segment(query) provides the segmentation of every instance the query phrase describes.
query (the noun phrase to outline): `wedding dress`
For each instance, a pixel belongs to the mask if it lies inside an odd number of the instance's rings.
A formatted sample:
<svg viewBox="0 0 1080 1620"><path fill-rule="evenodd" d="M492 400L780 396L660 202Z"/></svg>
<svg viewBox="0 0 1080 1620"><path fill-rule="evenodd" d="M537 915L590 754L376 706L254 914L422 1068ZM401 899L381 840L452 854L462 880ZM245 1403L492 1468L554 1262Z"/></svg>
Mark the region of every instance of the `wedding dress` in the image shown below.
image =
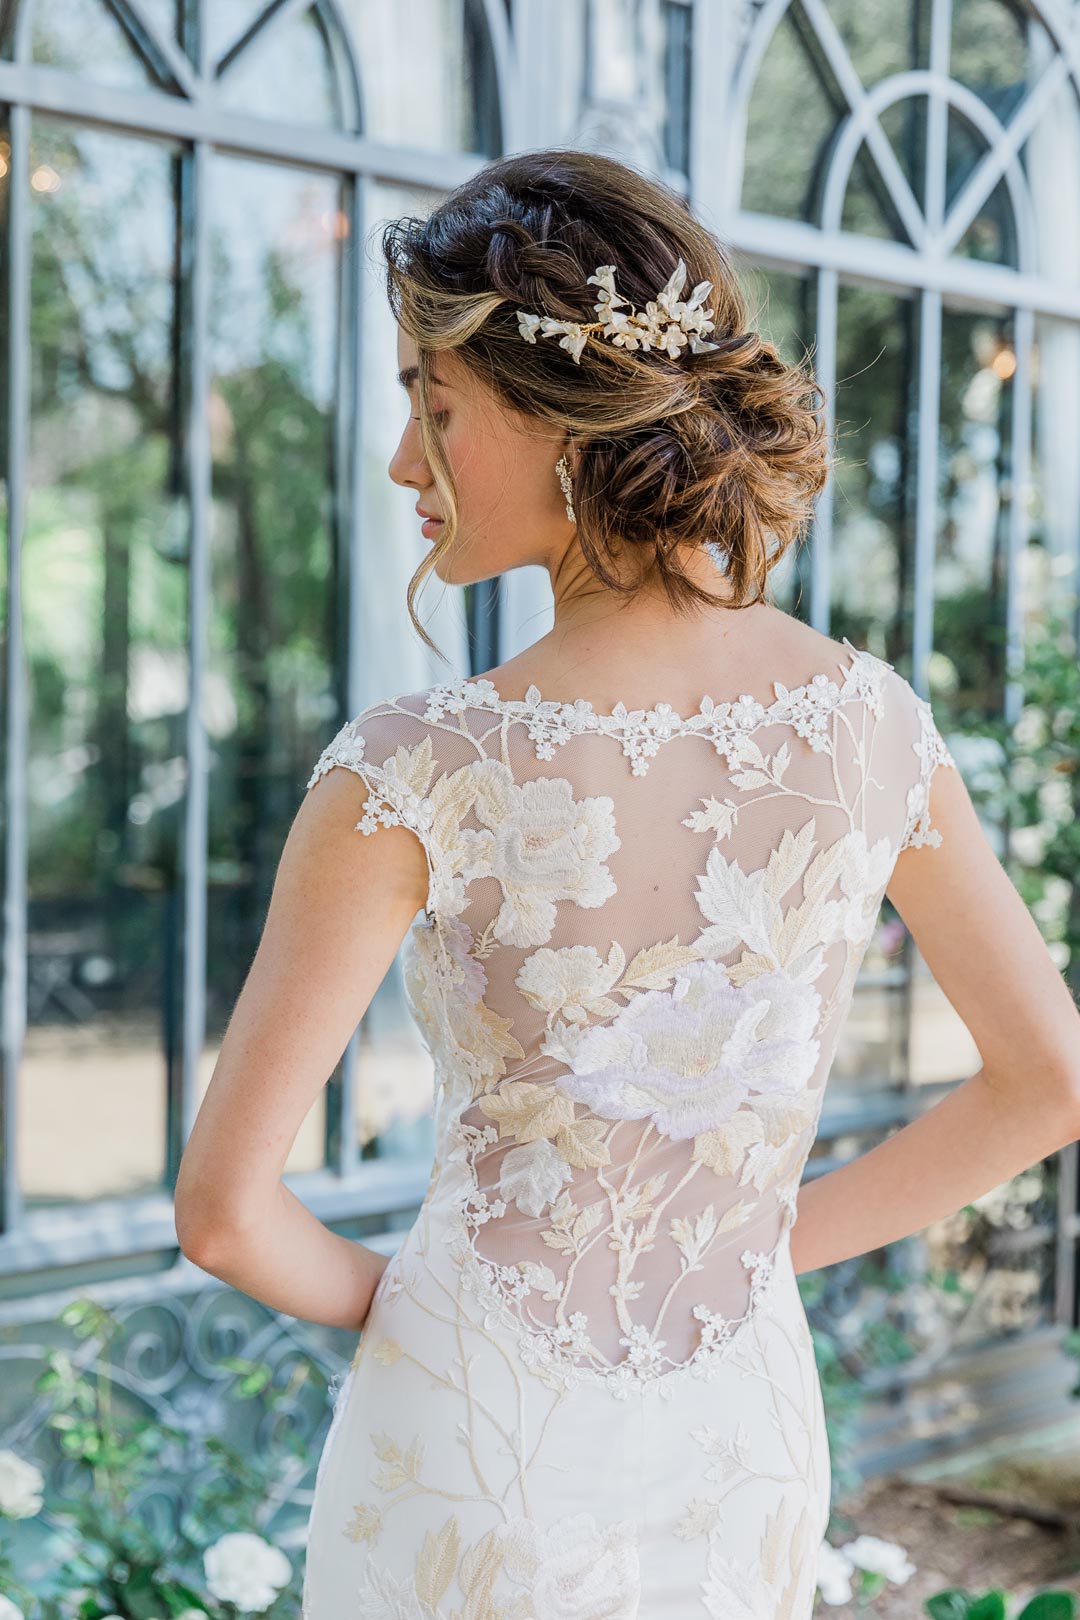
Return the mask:
<svg viewBox="0 0 1080 1620"><path fill-rule="evenodd" d="M320 1456L310 1519L302 1616L319 1620L810 1620L832 1479L819 1379L788 1243L801 1179L852 988L900 850L941 840L928 812L933 769L953 762L926 702L893 666L846 641L833 667L790 689L775 681L773 698L707 699L688 717L668 707L601 714L586 701L504 700L490 680L461 678L375 704L343 726L316 763L308 788L337 765L358 775L359 832L404 824L426 851L430 888L401 957L409 1006L434 1062L435 1160L420 1214L380 1278Z"/></svg>

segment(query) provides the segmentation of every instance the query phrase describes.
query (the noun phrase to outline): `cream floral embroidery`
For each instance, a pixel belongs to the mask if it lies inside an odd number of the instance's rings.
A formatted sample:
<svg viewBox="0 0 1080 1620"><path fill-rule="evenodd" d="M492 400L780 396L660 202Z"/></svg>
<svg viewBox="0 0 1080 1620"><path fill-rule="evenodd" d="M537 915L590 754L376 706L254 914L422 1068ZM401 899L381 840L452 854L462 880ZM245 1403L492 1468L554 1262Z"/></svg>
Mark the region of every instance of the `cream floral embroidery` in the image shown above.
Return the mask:
<svg viewBox="0 0 1080 1620"><path fill-rule="evenodd" d="M360 831L406 825L423 842L430 874L427 908L410 930L401 962L409 1005L434 1064L436 1153L421 1212L382 1279L340 1394L315 1486L313 1586L305 1585L304 1620L348 1614L419 1620L610 1620L637 1615L654 1588L673 1619L810 1620L816 1548L828 1511L827 1448L811 1343L785 1245L840 1028L899 848L931 838L927 786L936 763L953 762L921 701L885 662L852 647L849 666L759 700L747 694L682 715L667 705L601 714L584 701L504 700L490 681L453 681L374 706L339 731L310 778L343 764L365 783Z"/></svg>
<svg viewBox="0 0 1080 1620"><path fill-rule="evenodd" d="M495 878L503 892L503 902L491 928L495 938L504 945L537 945L548 938L555 923L557 902L568 901L585 908L601 907L616 891L604 860L622 845L614 829L613 804L607 795L574 800L570 782L560 778L543 778L517 786L509 769L499 761L487 760L472 769L473 809L482 831L463 830L459 836L466 855L461 875L465 882L484 877Z"/></svg>
<svg viewBox="0 0 1080 1620"><path fill-rule="evenodd" d="M759 1549L750 1563L717 1538L710 1540L703 1594L705 1612L715 1620L788 1620L794 1613L793 1603L801 1596L804 1601L813 1593L812 1578L806 1573L811 1550L812 1518L805 1509L793 1524L786 1502L775 1515L770 1515Z"/></svg>
<svg viewBox="0 0 1080 1620"><path fill-rule="evenodd" d="M740 986L733 985L724 964L700 960L675 971L671 990L644 991L608 1024L594 1026L560 1049L572 1072L560 1080L560 1091L607 1119L650 1119L658 1131L677 1140L696 1136L728 1122L753 1092L793 1092L810 1080L819 1050L813 1031L821 999L806 985L779 972L761 974Z"/></svg>
<svg viewBox="0 0 1080 1620"><path fill-rule="evenodd" d="M426 1535L412 1576L401 1580L369 1559L358 1594L358 1606L349 1612L368 1620L455 1620L469 1613L481 1620L589 1620L636 1620L640 1612L641 1585L636 1525L632 1520L601 1527L592 1513L582 1512L562 1518L544 1529L525 1517L512 1517L472 1548L464 1548L456 1515L449 1517L439 1531ZM444 1607L456 1576L466 1596L465 1609Z"/></svg>
<svg viewBox="0 0 1080 1620"><path fill-rule="evenodd" d="M537 1369L575 1382L590 1372L621 1388L629 1366L645 1381L674 1368L659 1321L637 1315L636 1263L662 1239L671 1245L672 1281L695 1269L772 1193L779 1233L795 1219L797 1178L811 1139L819 1097L804 1097L821 1058L822 1033L843 1001L869 937L895 852L886 836L869 842L861 824L821 845L817 812L784 830L768 861L750 872L725 852L751 802L792 793L790 738L769 752L758 739L765 727L793 729L815 753L831 754L839 712L852 702L880 719L887 664L855 649L841 681L822 674L791 690L778 682L769 706L746 694L684 718L669 706L601 715L587 703L547 703L533 685L523 701L503 700L487 680L445 682L428 693L419 741L372 768L365 759L362 728L346 726L311 776L344 762L374 784L381 820L401 818L429 844L436 911L409 935L405 985L419 1027L442 1072L449 1133L460 1161L459 1196L445 1239L462 1271L461 1287L498 1306L499 1319L524 1334ZM593 945L549 946L561 908L600 909L618 893L609 860L622 848L611 795L576 797L569 779L555 775L518 782L509 762L477 750L473 761L434 780L432 732L474 709L523 726L540 761L572 737L592 733L619 738L637 776L665 740L702 735L722 755L739 798L707 799L682 824L710 840L695 896L703 920L697 938L659 942L628 961L616 940L603 958ZM514 987L545 1023L535 1054L557 1066L553 1080L531 1081L515 1020L489 1005L486 957L497 948L524 950ZM601 1242L617 1255L610 1286L626 1354L613 1363L591 1342L590 1310L573 1304L573 1276ZM509 1213L538 1223L547 1255L506 1265L486 1257L483 1229ZM685 1162L643 1180L608 1179L604 1170L649 1151L650 1136L688 1144ZM701 1172L739 1189L739 1197L705 1201L696 1224L688 1223L686 1187ZM471 890L493 882L502 898L479 937L464 919ZM845 950L845 967L829 996L814 988L835 945ZM706 1300L670 1302L664 1308L713 1312ZM362 830L378 824L370 800Z"/></svg>
<svg viewBox="0 0 1080 1620"><path fill-rule="evenodd" d="M630 1520L601 1528L592 1513L580 1512L541 1530L532 1520L521 1518L510 1521L501 1532L506 1573L529 1596L529 1612L539 1620L564 1620L564 1616L584 1620L636 1620L641 1590L636 1525Z"/></svg>
<svg viewBox="0 0 1080 1620"><path fill-rule="evenodd" d="M636 775L645 774L661 743L679 735L706 735L732 766L753 763L757 755L751 737L760 728L785 722L818 751L828 750L828 721L837 707L854 699L865 699L880 713L879 673L890 666L844 640L855 656L841 684L822 672L801 686L790 689L775 681L776 698L767 706L748 694L718 704L707 695L694 715L685 718L666 703L651 709L628 710L620 703L609 716L596 712L589 701L580 698L571 703L545 700L533 683L522 700L502 699L490 679L459 678L433 686L424 718L437 723L447 714L459 714L470 708L485 708L525 724L539 760L554 758L554 750L576 736L592 732L618 737Z"/></svg>
<svg viewBox="0 0 1080 1620"><path fill-rule="evenodd" d="M925 699L915 695L920 724L920 737L912 745L920 764L920 779L909 788L906 800L907 820L900 848L941 845L941 832L930 826L929 815L930 781L935 768L939 764L955 767L955 760L935 724L931 707Z"/></svg>
<svg viewBox="0 0 1080 1620"><path fill-rule="evenodd" d="M352 1542L375 1542L382 1527L382 1518L378 1508L368 1504L357 1504L354 1509L354 1517L351 1523L346 1526L343 1533Z"/></svg>

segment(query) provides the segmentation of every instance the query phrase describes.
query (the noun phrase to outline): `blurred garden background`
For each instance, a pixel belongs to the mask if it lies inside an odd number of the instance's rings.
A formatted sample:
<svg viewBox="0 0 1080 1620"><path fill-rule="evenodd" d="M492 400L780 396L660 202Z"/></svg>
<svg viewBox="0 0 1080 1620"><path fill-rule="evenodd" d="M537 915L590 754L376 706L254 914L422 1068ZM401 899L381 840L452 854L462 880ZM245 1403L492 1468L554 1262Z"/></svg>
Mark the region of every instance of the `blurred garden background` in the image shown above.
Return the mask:
<svg viewBox="0 0 1080 1620"><path fill-rule="evenodd" d="M405 411L375 241L381 221L427 208L495 155L552 144L603 150L664 176L731 248L758 323L791 359L809 353L826 395L836 461L807 542L772 577L779 605L888 659L929 698L994 844L1075 992L1080 988L1078 561L1080 554L1080 4L1063 0L0 0L0 732L3 961L0 1126L0 1620L295 1616L314 1467L352 1340L272 1311L201 1272L177 1248L171 1197L178 1161L260 933L280 851L314 761L340 722L380 696L419 689L449 673L409 626L405 588L425 549L409 496L386 475ZM952 1586L937 1620L996 1620L1040 1586L1080 1592L1078 1154L1073 1146L918 1237L802 1279L827 1397L836 1500L821 1608L900 1617ZM416 1214L431 1168L431 1061L408 1017L396 963L295 1143L287 1183L327 1224L389 1254ZM974 1044L887 901L854 996L808 1177L865 1150L979 1067ZM480 671L533 643L552 623L547 573L532 567L475 587L425 585L418 608L456 674Z"/></svg>

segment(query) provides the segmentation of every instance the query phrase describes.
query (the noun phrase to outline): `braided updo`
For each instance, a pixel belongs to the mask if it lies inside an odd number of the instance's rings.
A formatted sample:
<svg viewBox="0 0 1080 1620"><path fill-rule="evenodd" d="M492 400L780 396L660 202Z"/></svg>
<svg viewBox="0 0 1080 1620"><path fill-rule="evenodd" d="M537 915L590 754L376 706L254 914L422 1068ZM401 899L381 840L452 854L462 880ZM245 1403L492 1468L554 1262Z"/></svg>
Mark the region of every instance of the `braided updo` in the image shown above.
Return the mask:
<svg viewBox="0 0 1080 1620"><path fill-rule="evenodd" d="M387 291L394 315L417 347L422 439L444 512L443 532L409 584L409 614L430 646L413 610L414 592L455 538L453 483L427 396L429 357L451 349L508 407L564 429L578 452L573 492L579 546L595 576L614 591L633 595L656 570L675 610L718 601L745 607L764 598L767 575L803 530L828 473L823 393L809 371L781 360L773 343L748 327L745 299L725 250L674 190L625 163L593 152L555 148L515 154L487 165L422 218L394 219L383 230ZM614 264L618 291L640 310L667 281L681 256L687 267L687 288L709 279L715 349L697 354L628 349L601 338L589 339L577 362L556 340L525 343L516 317L519 309L573 321L593 322L597 288L586 281L598 265ZM732 596L713 597L685 572L676 548L706 544L722 559ZM637 581L627 581L609 567L628 548L642 555Z"/></svg>

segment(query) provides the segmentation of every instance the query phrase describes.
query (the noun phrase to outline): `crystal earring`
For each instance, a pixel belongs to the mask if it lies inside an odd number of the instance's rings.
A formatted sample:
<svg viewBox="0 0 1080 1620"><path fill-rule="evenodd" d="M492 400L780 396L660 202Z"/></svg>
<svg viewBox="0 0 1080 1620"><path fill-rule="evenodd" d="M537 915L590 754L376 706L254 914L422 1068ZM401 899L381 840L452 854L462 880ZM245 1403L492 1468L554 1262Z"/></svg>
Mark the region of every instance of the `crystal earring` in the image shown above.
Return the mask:
<svg viewBox="0 0 1080 1620"><path fill-rule="evenodd" d="M566 512L570 523L576 523L576 517L572 502L572 482L570 465L564 452L556 464L556 469L566 502Z"/></svg>
<svg viewBox="0 0 1080 1620"><path fill-rule="evenodd" d="M728 571L729 559L728 554L717 541L710 539L705 542L705 549L719 572L725 575Z"/></svg>

